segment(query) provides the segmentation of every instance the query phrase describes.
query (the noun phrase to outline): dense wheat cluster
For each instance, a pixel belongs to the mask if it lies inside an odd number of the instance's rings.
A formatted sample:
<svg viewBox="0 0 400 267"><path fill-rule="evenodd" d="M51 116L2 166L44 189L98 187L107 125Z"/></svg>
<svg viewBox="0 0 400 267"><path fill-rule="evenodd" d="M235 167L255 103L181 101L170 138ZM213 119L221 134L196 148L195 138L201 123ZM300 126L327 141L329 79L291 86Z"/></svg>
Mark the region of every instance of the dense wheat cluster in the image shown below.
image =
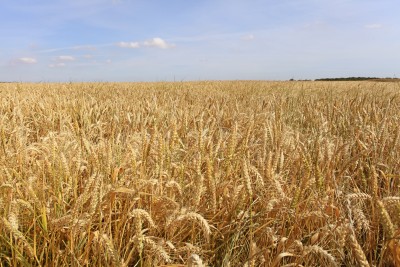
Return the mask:
<svg viewBox="0 0 400 267"><path fill-rule="evenodd" d="M398 83L354 82L190 82L174 83L0 84L0 266L355 266L400 266L400 246L396 243L400 234L400 149L399 140L400 104Z"/></svg>

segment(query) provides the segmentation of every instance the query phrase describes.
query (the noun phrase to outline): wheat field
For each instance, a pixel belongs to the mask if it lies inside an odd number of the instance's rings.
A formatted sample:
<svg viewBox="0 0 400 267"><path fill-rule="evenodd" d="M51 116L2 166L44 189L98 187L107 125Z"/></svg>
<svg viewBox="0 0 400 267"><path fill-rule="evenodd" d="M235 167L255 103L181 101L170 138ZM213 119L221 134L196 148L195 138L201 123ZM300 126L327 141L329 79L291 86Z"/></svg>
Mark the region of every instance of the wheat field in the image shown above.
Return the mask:
<svg viewBox="0 0 400 267"><path fill-rule="evenodd" d="M314 82L205 81L170 83L84 83L0 84L0 266L307 266L400 266L400 141L400 84L377 82Z"/></svg>

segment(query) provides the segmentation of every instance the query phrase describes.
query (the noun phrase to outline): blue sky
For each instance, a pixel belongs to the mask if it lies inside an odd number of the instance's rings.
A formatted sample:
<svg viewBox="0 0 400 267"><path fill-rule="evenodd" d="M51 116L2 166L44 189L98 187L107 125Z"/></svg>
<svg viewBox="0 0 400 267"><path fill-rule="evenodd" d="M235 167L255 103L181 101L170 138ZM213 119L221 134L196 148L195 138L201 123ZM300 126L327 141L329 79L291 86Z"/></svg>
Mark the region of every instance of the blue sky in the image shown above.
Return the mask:
<svg viewBox="0 0 400 267"><path fill-rule="evenodd" d="M247 79L266 80L309 79L325 77L368 76L389 77L400 77L400 3L395 0L355 0L351 1L341 0L200 0L196 1L180 0L159 1L129 0L0 0L0 81L147 81Z"/></svg>

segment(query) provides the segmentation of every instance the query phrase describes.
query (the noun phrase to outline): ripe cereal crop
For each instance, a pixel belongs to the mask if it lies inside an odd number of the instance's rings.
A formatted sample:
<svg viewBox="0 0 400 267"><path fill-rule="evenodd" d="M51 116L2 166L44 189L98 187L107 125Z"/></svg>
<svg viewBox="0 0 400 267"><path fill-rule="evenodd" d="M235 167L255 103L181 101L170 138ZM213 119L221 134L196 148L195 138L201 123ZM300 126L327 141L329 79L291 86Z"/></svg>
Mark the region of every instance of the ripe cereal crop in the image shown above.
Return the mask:
<svg viewBox="0 0 400 267"><path fill-rule="evenodd" d="M116 83L0 83L0 266L319 266L400 266L400 102L400 86L398 82L274 82L252 81L204 81L200 82Z"/></svg>

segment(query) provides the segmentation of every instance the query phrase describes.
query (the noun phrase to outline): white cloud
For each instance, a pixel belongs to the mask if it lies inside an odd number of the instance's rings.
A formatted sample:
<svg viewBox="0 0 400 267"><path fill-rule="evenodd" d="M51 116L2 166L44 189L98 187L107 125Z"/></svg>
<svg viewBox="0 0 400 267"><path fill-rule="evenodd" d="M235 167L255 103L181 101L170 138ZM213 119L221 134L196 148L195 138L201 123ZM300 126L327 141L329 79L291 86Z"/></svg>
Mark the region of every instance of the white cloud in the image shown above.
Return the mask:
<svg viewBox="0 0 400 267"><path fill-rule="evenodd" d="M123 48L139 48L143 46L150 47L154 47L164 49L175 47L175 45L173 44L168 43L164 40L158 37L156 37L149 40L142 42L124 42L122 41L118 43L116 43L116 46Z"/></svg>
<svg viewBox="0 0 400 267"><path fill-rule="evenodd" d="M29 64L33 64L37 63L37 60L34 58L26 57L22 57L18 59L19 64L20 63Z"/></svg>
<svg viewBox="0 0 400 267"><path fill-rule="evenodd" d="M253 34L247 34L249 35L245 35L241 37L241 40L248 41L254 40L254 38L255 38Z"/></svg>
<svg viewBox="0 0 400 267"><path fill-rule="evenodd" d="M77 50L89 50L93 51L98 49L97 48L95 45L80 45L72 47L72 49ZM107 43L106 45L108 45Z"/></svg>
<svg viewBox="0 0 400 267"><path fill-rule="evenodd" d="M104 44L90 45L80 45L65 47L54 48L41 50L37 51L40 53L50 53L67 50L83 50L94 51L101 47L105 47L112 46L115 44L105 43Z"/></svg>
<svg viewBox="0 0 400 267"><path fill-rule="evenodd" d="M75 57L66 55L61 55L63 56L58 56L54 59L57 61L75 61Z"/></svg>
<svg viewBox="0 0 400 267"><path fill-rule="evenodd" d="M173 44L169 44L164 40L158 37L154 38L151 38L153 39L144 42L143 44L144 46L155 47L159 48L164 49L175 47L175 45Z"/></svg>
<svg viewBox="0 0 400 267"><path fill-rule="evenodd" d="M62 62L54 64L51 64L47 65L51 68L64 67L66 66L66 64Z"/></svg>
<svg viewBox="0 0 400 267"><path fill-rule="evenodd" d="M116 44L118 46L122 48L139 48L140 46L141 45L137 42L120 42Z"/></svg>
<svg viewBox="0 0 400 267"><path fill-rule="evenodd" d="M369 25L364 25L365 28L370 29L379 29L383 27L383 25L381 24L367 24Z"/></svg>

